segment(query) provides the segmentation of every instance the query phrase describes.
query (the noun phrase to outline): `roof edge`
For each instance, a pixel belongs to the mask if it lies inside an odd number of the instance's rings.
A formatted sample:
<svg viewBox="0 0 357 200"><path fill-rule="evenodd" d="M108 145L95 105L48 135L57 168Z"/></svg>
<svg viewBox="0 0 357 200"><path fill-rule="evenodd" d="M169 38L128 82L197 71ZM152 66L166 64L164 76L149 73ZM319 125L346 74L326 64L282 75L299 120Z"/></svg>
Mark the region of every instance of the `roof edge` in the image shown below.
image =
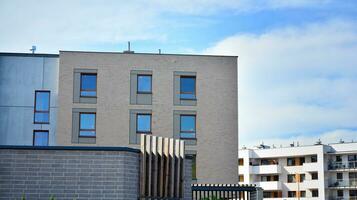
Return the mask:
<svg viewBox="0 0 357 200"><path fill-rule="evenodd" d="M91 151L124 151L129 152L140 153L140 150L138 149L127 147L108 147L110 146L103 147L83 146L33 146L9 145L0 145L0 149L6 149L25 150L72 150Z"/></svg>
<svg viewBox="0 0 357 200"><path fill-rule="evenodd" d="M24 53L8 52L0 52L0 56L11 56L28 57L59 57L59 54L55 54L39 53L33 53L35 54L29 53Z"/></svg>
<svg viewBox="0 0 357 200"><path fill-rule="evenodd" d="M61 52L78 53L90 53L107 54L118 54L123 55L121 54L130 55L152 55L169 56L195 56L212 57L231 57L238 58L238 56L228 55L213 55L195 54L181 54L159 53L141 53L143 52L136 53L138 52L133 53L115 52L110 52L92 51L73 51L63 50L59 50L60 54Z"/></svg>

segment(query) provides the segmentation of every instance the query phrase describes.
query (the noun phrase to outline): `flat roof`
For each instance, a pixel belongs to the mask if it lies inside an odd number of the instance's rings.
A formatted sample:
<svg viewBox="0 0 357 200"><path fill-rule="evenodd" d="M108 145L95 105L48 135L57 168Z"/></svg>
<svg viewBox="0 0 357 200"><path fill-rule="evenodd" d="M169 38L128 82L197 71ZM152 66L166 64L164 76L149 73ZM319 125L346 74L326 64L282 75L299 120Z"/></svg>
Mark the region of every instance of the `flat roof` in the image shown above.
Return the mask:
<svg viewBox="0 0 357 200"><path fill-rule="evenodd" d="M28 57L59 57L59 54L54 54L38 53L33 53L35 54L29 53L24 53L8 52L0 52L0 56L11 56Z"/></svg>
<svg viewBox="0 0 357 200"><path fill-rule="evenodd" d="M138 149L127 147L109 147L89 146L29 146L23 145L25 146L19 145L0 145L0 149L7 149L26 150L73 150L92 151L125 151L129 152L140 153L140 150Z"/></svg>
<svg viewBox="0 0 357 200"><path fill-rule="evenodd" d="M116 54L133 55L152 55L169 56L195 56L212 57L233 57L237 58L239 56L227 55L213 55L195 54L177 54L155 53L146 53L136 52L132 53L120 52L109 52L91 51L73 51L59 50L60 54L62 52L79 53L91 53L108 54Z"/></svg>

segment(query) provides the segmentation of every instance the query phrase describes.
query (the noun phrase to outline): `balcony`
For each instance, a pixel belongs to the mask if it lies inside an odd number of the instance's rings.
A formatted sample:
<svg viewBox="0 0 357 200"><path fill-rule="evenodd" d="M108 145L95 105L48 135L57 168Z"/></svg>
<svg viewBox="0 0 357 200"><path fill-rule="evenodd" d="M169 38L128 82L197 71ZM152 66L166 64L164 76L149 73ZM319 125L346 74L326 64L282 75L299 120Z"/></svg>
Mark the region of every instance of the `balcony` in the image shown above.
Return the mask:
<svg viewBox="0 0 357 200"><path fill-rule="evenodd" d="M347 162L330 162L328 165L328 170L357 170L357 161L351 161Z"/></svg>
<svg viewBox="0 0 357 200"><path fill-rule="evenodd" d="M282 189L281 184L281 182L277 181L260 181L262 182L258 182L254 183L257 184L255 185L264 189L262 190L280 190Z"/></svg>
<svg viewBox="0 0 357 200"><path fill-rule="evenodd" d="M251 174L277 174L281 173L281 166L279 165L260 165L258 166L251 166Z"/></svg>
<svg viewBox="0 0 357 200"><path fill-rule="evenodd" d="M335 180L330 182L329 184L329 188L357 188L357 179L350 179L348 180Z"/></svg>
<svg viewBox="0 0 357 200"><path fill-rule="evenodd" d="M303 163L303 171L310 172L318 171L319 166L317 162L313 162L315 163Z"/></svg>

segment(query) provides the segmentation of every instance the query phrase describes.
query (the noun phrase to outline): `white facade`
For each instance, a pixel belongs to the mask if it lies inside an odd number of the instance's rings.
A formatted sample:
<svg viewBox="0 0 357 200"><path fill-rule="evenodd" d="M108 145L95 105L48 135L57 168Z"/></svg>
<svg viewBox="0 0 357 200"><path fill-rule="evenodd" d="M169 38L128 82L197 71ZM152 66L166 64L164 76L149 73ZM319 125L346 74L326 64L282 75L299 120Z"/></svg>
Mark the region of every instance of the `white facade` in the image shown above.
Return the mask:
<svg viewBox="0 0 357 200"><path fill-rule="evenodd" d="M270 148L264 145L264 148L248 149L241 149L239 152L239 165L240 183L249 184L255 184L263 188L264 192L264 199L301 199L305 199L350 200L357 200L357 143L337 143L326 145L321 144L308 146L299 146L276 148Z"/></svg>

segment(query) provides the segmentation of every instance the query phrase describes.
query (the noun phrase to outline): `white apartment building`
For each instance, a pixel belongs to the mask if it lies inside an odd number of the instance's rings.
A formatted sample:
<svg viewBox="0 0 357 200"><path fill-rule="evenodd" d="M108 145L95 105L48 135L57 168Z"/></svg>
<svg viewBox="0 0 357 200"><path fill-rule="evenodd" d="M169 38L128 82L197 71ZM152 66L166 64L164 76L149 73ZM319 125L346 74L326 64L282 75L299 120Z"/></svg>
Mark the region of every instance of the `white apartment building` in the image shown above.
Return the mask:
<svg viewBox="0 0 357 200"><path fill-rule="evenodd" d="M239 182L242 184L255 184L264 189L264 199L275 200L303 199L336 200L357 200L357 142L346 143L342 142L338 143L325 145L319 142L314 145L304 146L292 145L289 147L282 147L278 148L261 145L257 148L251 149L244 148L239 151Z"/></svg>

